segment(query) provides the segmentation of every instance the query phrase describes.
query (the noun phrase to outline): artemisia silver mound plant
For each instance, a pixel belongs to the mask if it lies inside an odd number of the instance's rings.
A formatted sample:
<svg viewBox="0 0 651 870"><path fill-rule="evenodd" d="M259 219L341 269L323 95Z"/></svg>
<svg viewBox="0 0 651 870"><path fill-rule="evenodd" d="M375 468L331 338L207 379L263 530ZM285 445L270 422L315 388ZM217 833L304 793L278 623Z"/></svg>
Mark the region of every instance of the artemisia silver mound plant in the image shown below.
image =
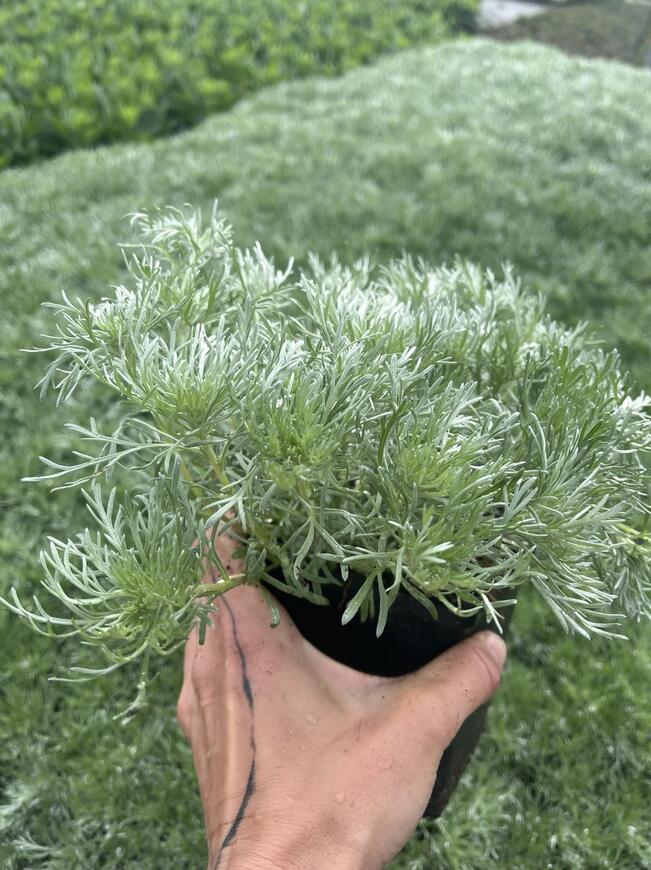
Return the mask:
<svg viewBox="0 0 651 870"><path fill-rule="evenodd" d="M342 617L374 618L380 635L397 594L411 594L436 617L436 604L468 617L483 611L494 621L524 583L533 585L565 627L584 635L617 635L623 618L651 615L646 454L651 445L647 395L632 396L615 352L604 352L583 327L568 329L544 315L542 299L524 291L508 269L502 278L465 263L438 269L406 257L376 268L365 259L351 267L310 257L307 270L277 269L259 247L240 250L216 208L204 225L199 212L170 210L132 216L142 244L124 246L129 280L100 303L66 297L53 307L56 324L46 349L55 352L41 385L64 402L87 380L97 381L120 402L109 404L111 425L91 417L88 427L70 426L84 447L65 466L48 461L45 479L60 487L84 487L91 525L67 542L52 538L42 554L44 593L27 608L14 589L7 604L47 635L75 635L98 650L97 667L76 669L82 674L102 673L135 659L170 653L183 642L195 617L203 623L221 593L241 583L279 588L323 605L325 585L347 583L351 573L362 580ZM216 555L211 537L227 528L241 538L247 573L230 578ZM279 617L273 601L262 586L273 619ZM201 585L208 562L215 582Z"/></svg>

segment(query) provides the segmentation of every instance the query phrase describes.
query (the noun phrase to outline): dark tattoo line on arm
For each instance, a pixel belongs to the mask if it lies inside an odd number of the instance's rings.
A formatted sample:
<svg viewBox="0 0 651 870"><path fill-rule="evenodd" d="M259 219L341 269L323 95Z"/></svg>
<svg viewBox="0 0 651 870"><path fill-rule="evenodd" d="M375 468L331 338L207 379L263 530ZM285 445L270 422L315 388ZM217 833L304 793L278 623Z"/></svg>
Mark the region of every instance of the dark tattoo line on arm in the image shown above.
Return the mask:
<svg viewBox="0 0 651 870"><path fill-rule="evenodd" d="M248 777L243 797L235 817L221 845L215 860L212 870L218 870L224 851L233 840L244 817L247 806L255 790L255 766L256 750L253 715L254 711L254 704L250 681L248 676L246 660L238 637L235 618L231 608L224 597L221 601L229 613L232 624L234 640L240 660L242 676L242 687L251 712L250 746L252 751L252 758Z"/></svg>

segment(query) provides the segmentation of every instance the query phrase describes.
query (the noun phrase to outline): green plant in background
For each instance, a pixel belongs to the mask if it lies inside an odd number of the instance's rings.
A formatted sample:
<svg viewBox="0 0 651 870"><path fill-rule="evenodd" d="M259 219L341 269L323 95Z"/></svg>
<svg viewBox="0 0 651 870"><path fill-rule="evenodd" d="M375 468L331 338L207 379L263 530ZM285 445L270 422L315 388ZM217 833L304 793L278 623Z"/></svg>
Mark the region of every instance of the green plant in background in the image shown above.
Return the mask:
<svg viewBox="0 0 651 870"><path fill-rule="evenodd" d="M37 596L30 612L13 590L9 606L46 634L75 634L103 651L110 664L81 673L102 673L151 653L167 654L183 642L197 613L205 620L210 601L239 583L267 584L324 605L323 585L345 583L352 571L362 581L341 619L376 617L379 636L396 596L405 589L436 617L435 602L464 617L480 611L499 623L495 593L531 582L566 628L585 634L615 635L621 616L651 616L651 576L643 454L651 448L648 396L630 397L615 355L595 348L580 328L566 329L543 315L541 299L526 295L508 272L502 282L470 265L434 270L407 257L374 271L365 259L350 268L312 258L309 272L278 271L258 245L247 251L233 246L231 229L215 212L205 227L199 214L170 210L133 217L142 232L142 251L129 253L129 281L99 303L63 298L50 348L57 352L41 384L65 401L90 377L111 390L125 403L116 427L106 432L94 417L88 427L71 426L85 446L70 464L49 461L47 478L65 487L87 485L86 498L95 529L65 542L53 538L41 557L46 574L45 587L60 607L48 610ZM239 532L247 573L229 578L210 540L224 524ZM213 568L213 583L202 585L203 559ZM103 479L117 482L105 496ZM276 620L279 612L264 592Z"/></svg>
<svg viewBox="0 0 651 870"><path fill-rule="evenodd" d="M63 0L20 0L0 8L0 167L21 163L69 149L128 139L148 139L186 127L211 113L228 107L245 93L269 83L316 73L332 75L366 62L381 53L439 39L460 29L471 29L479 0L411 0L399 4L391 0L351 0L335 4L322 0L295 3L290 0L181 0Z"/></svg>

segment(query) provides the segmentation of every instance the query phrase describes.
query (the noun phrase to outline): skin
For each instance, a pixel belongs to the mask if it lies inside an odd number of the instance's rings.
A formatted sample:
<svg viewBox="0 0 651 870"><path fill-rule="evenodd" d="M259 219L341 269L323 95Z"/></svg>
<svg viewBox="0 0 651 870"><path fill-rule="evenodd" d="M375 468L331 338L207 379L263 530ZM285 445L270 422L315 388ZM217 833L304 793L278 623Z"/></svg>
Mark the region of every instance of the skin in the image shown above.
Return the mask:
<svg viewBox="0 0 651 870"><path fill-rule="evenodd" d="M394 857L412 835L429 799L441 756L465 718L492 695L498 685L507 650L501 638L487 631L465 640L417 672L401 678L376 677L357 672L325 656L302 637L282 607L280 626L271 628L269 608L255 587L240 586L219 597L204 644L200 646L196 628L186 643L183 682L177 709L178 721L191 746L202 801L211 870L378 870ZM236 544L222 534L216 549L229 574L243 573L243 565L231 556Z"/></svg>

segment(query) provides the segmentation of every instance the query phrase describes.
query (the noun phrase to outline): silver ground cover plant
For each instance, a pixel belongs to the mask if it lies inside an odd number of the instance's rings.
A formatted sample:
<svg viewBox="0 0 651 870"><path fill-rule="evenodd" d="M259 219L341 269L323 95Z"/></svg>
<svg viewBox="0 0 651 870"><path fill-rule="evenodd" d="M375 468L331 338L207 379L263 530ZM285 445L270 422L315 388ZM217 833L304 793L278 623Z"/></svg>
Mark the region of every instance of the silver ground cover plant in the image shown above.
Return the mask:
<svg viewBox="0 0 651 870"><path fill-rule="evenodd" d="M309 257L309 268L278 270L258 245L241 251L216 207L205 223L199 211L169 209L131 216L142 241L123 247L129 278L100 303L68 298L53 306L56 325L45 349L53 356L40 386L63 402L92 380L114 395L101 420L68 427L78 447L67 466L47 460L44 477L58 488L83 487L90 526L68 542L51 538L41 555L46 595L25 606L15 588L5 603L45 635L76 635L99 653L92 667L75 669L82 680L140 658L144 688L152 654L166 655L182 644L197 617L203 634L219 595L243 582L261 587L275 622L279 612L263 583L326 605L324 587L358 580L342 619L374 619L380 635L397 595L412 594L436 619L438 605L468 618L482 611L499 625L501 608L514 601L519 585L532 584L568 631L619 636L624 617L651 616L648 453L651 443L648 396L633 396L616 354L601 349L584 327L568 329L544 315L542 299L523 290L507 268L502 279L466 263L438 269L406 257L376 268L366 259L350 267ZM214 551L214 536L227 530L240 539L246 572L230 577Z"/></svg>

